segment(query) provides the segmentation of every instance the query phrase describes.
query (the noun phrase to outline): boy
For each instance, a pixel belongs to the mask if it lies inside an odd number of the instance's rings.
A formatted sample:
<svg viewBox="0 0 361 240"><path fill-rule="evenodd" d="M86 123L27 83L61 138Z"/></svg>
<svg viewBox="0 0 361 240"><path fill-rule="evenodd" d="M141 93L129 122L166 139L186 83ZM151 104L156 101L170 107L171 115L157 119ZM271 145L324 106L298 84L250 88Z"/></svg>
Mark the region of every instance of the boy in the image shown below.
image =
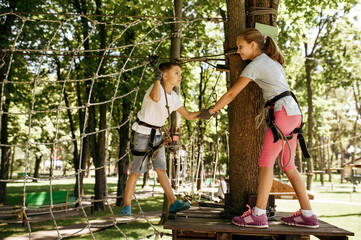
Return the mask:
<svg viewBox="0 0 361 240"><path fill-rule="evenodd" d="M169 114L174 111L178 111L185 119L190 120L198 119L199 115L206 119L210 117L208 111L204 110L201 112L189 112L182 104L180 99L176 93L172 90L174 86L179 86L182 78L181 73L181 68L179 64L167 62L160 64L159 69L156 70L154 83L147 91L144 97L141 109L136 116L138 117L132 128L134 131L134 151L132 151L134 157L130 174L127 181L125 192L125 196L123 208L119 212L120 215L131 215L131 200L137 181L141 174L147 171L147 158L152 155L150 150L154 150L161 146L158 150L157 156L153 160L152 164L154 169L157 173L159 181L165 193L171 204L169 210L171 212L176 212L190 208L189 203L177 200L172 190L166 171L166 166L165 147L161 144L163 140L160 129L164 126ZM166 107L169 106L169 113ZM207 115L203 117L202 113ZM167 100L165 97L167 94ZM165 95L164 88L166 92Z"/></svg>

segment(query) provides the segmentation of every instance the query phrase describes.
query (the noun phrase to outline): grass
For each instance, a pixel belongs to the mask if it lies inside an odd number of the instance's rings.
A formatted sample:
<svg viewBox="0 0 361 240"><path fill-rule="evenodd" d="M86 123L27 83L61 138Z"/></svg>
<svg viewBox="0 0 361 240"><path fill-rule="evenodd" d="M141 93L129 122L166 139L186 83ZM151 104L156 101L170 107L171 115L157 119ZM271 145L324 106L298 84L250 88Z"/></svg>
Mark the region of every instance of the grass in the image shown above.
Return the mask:
<svg viewBox="0 0 361 240"><path fill-rule="evenodd" d="M154 239L154 234L151 238L150 236L155 233L154 229L145 221L141 221L129 224L124 224L119 226L119 227L127 237L129 239L133 239L144 238L149 237L149 239ZM123 239L122 234L114 227L98 232L94 234L96 239ZM162 226L158 224L161 218L156 218L150 220L150 221L158 232L171 234L171 230L164 230ZM91 235L88 234L81 237L75 238L73 239L93 239ZM173 239L169 236L163 236L162 240L163 239Z"/></svg>
<svg viewBox="0 0 361 240"><path fill-rule="evenodd" d="M361 239L361 186L357 185L357 192L352 192L352 184L348 183L339 184L339 179L335 177L332 183L326 182L323 187L318 180L315 180L312 189L315 194L315 200L311 201L312 206L318 217L322 220L355 233L355 237L349 237L350 240ZM134 239L146 237L154 233L153 229L145 220L126 224L117 225L128 237L128 239ZM28 233L28 229L20 226L19 224L12 224L0 223L0 239L9 236L14 236ZM22 200L23 184L17 183L8 184L8 201L15 204L21 204ZM163 201L163 195L144 199L139 199L143 211L161 210ZM276 200L277 211L281 212L292 212L300 208L297 200ZM96 239L104 239L119 238L123 239L122 234L114 227L93 234ZM53 181L52 187L53 191L62 190L72 190L74 185L74 180L64 180L58 181ZM26 183L27 192L36 191L49 191L49 184L46 182ZM39 223L31 223L31 232L48 229L54 229L54 225L53 220ZM78 216L73 219L56 221L58 226L64 226L84 222L84 218L80 219L76 219ZM85 179L85 193L89 195L93 193L94 179ZM117 178L108 178L108 188L110 193L116 191ZM112 214L108 211L102 212L96 212L92 216L87 208L88 216L101 218ZM157 230L163 233L170 233L169 229L164 231L162 226L157 225L159 218L150 220ZM89 234L73 239L93 239L93 237ZM139 211L134 201L132 210L135 213ZM115 214L121 209L118 207L112 207ZM165 236L161 239L171 239L171 237ZM140 180L137 186L138 191L140 188ZM310 239L318 239L313 237Z"/></svg>
<svg viewBox="0 0 361 240"><path fill-rule="evenodd" d="M0 223L0 239L11 236L26 234L29 232L27 226L23 227L19 224L14 224ZM163 195L150 198L138 199L143 211L153 211L162 209L163 199ZM31 223L31 231L33 232L42 230L55 229L54 222L51 220L38 223ZM62 220L57 220L57 227L64 226L80 223L84 223L86 221L85 217L79 216L68 217L72 219ZM89 220L97 219L101 219L105 217L111 217L112 215L108 208L103 212L96 212L93 214L90 213L90 209L88 207L86 210L87 216L93 218ZM138 206L134 203L132 207L132 212L135 213L139 212ZM115 214L119 213L120 207L111 206ZM133 228L128 226L136 223L129 224L121 225L122 230L124 225L125 228ZM149 225L143 223L144 226ZM119 237L119 232L117 231ZM103 239L102 237L98 239Z"/></svg>
<svg viewBox="0 0 361 240"><path fill-rule="evenodd" d="M23 199L23 190L24 188L23 183L9 183L7 186L7 205L22 205ZM21 225L17 224L0 223L0 239L11 236L14 236L28 233L29 231L27 226L23 227ZM163 199L163 195L149 198L138 199L143 211L153 211L162 209ZM75 180L64 179L60 180L56 180L52 182L52 191L68 190L72 192L75 184ZM50 189L48 181L44 181L36 183L31 182L26 184L26 192L36 192L49 191ZM33 232L42 230L55 229L54 223L52 220L38 223L31 223L31 231ZM79 216L70 216L71 219L63 220L56 220L58 226L65 226L85 222L86 218ZM108 207L106 207L106 211L102 212L96 212L93 214L90 213L90 208L86 208L87 217L88 216L95 219L99 219L112 216L112 215ZM84 179L84 190L86 195L93 195L94 179ZM115 192L117 187L117 178L108 178L108 192ZM132 208L132 212L137 213L140 211L135 201L133 201ZM112 209L115 214L119 213L120 208L112 204ZM123 227L132 229L132 224L120 225ZM136 191L141 189L141 181L139 181L136 188ZM141 226L142 223L132 223ZM116 230L118 235L120 234L118 230ZM143 223L144 226L149 225L144 223ZM143 230L147 232L149 230ZM132 234L138 234L140 232Z"/></svg>

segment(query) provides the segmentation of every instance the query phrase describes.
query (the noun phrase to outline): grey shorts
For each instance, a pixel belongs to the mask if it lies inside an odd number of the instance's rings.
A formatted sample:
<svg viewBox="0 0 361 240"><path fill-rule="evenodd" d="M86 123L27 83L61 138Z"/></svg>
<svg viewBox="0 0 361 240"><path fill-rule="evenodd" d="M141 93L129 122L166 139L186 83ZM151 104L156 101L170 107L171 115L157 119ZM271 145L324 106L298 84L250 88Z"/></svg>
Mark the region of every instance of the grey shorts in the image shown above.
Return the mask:
<svg viewBox="0 0 361 240"><path fill-rule="evenodd" d="M134 132L134 138L133 142L134 146L134 150L142 152L144 152L148 150L148 146L150 139L150 135L147 135L136 132ZM131 168L131 172L137 174L145 173L148 169L148 157L143 161L144 156L133 156L133 162ZM160 169L165 170L167 169L166 164L165 149L164 145L159 149L157 157L152 161L153 169ZM154 139L153 144L155 146L159 144L162 141L163 137L162 135L156 135Z"/></svg>

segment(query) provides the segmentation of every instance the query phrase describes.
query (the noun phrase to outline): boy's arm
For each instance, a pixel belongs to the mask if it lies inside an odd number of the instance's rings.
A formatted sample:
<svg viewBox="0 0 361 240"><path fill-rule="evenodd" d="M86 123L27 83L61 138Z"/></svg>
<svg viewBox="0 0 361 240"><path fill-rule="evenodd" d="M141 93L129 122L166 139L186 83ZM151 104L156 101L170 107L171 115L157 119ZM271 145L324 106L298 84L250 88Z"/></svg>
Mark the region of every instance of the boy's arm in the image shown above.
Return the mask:
<svg viewBox="0 0 361 240"><path fill-rule="evenodd" d="M154 83L154 84L149 96L150 96L150 97L154 102L158 102L161 98L161 88L160 90L161 86L160 81L156 80Z"/></svg>
<svg viewBox="0 0 361 240"><path fill-rule="evenodd" d="M155 76L154 74L155 79L153 87L150 93L150 97L154 102L158 102L161 98L161 81L163 77L163 72L159 69L158 68L155 72Z"/></svg>
<svg viewBox="0 0 361 240"><path fill-rule="evenodd" d="M190 112L183 106L177 109L178 113L179 113L187 120L194 120L199 118L196 116L200 114L200 111L196 112Z"/></svg>

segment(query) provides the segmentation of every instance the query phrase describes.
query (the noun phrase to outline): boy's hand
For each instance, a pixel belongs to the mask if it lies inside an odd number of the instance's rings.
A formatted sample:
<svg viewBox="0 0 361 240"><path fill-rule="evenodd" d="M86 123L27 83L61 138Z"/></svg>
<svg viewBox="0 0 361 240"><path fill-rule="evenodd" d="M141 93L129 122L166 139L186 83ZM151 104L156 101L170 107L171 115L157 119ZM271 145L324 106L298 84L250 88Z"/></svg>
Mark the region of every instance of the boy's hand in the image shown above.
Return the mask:
<svg viewBox="0 0 361 240"><path fill-rule="evenodd" d="M209 120L212 116L209 111L208 109L201 109L201 112L198 116L197 114L198 119L203 120Z"/></svg>
<svg viewBox="0 0 361 240"><path fill-rule="evenodd" d="M213 117L217 116L218 112L216 112L212 114L209 111L209 109L213 108L215 106L212 106L207 109L202 109L200 114L196 116L201 120L208 120L212 117Z"/></svg>
<svg viewBox="0 0 361 240"><path fill-rule="evenodd" d="M156 80L161 81L162 80L164 73L163 75L163 71L161 71L161 70L157 68L155 72L155 76L154 74L155 78L155 81L158 81Z"/></svg>

